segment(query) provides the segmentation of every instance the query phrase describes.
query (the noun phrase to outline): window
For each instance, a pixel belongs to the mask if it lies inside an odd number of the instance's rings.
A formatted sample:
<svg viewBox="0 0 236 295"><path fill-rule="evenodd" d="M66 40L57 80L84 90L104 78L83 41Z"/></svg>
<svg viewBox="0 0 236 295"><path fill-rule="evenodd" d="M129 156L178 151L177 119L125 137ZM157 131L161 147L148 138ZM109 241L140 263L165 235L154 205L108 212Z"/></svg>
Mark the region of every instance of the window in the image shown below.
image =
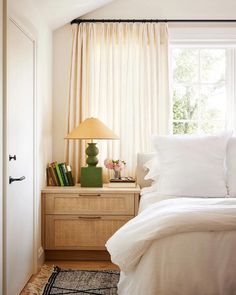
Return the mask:
<svg viewBox="0 0 236 295"><path fill-rule="evenodd" d="M230 62L234 53L234 49L221 47L186 46L182 46L175 45L171 50L172 78L172 96L173 100L172 107L172 130L173 134L212 133L225 130L229 124L230 115L228 114L229 106L232 97L231 93L233 77L230 75L232 66Z"/></svg>

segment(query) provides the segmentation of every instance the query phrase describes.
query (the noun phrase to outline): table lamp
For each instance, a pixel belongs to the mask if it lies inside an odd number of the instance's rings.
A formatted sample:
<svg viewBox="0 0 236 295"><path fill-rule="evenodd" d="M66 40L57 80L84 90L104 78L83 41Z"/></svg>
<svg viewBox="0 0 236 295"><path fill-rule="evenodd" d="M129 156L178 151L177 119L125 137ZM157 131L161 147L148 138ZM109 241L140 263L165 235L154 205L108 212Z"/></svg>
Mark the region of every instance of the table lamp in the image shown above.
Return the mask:
<svg viewBox="0 0 236 295"><path fill-rule="evenodd" d="M69 133L65 138L70 140L83 139L89 139L92 141L88 145L86 149L86 153L87 157L86 159L87 167L81 167L81 178L80 176L81 187L103 187L102 167L96 167L98 160L97 156L99 152L98 148L96 147L96 143L93 142L93 139L104 140L109 140L118 139L117 135L97 118L87 118L78 126Z"/></svg>

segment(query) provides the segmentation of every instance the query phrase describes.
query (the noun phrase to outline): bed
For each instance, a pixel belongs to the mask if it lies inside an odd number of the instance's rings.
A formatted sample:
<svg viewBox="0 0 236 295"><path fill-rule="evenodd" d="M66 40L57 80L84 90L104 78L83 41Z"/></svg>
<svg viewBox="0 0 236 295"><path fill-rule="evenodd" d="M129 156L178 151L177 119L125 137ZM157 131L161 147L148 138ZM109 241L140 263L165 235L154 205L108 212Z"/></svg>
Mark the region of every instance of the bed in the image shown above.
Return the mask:
<svg viewBox="0 0 236 295"><path fill-rule="evenodd" d="M144 180L145 172L143 165L154 154L140 154L138 158L137 181L143 189L140 204L139 215L123 227L108 241L106 246L112 257L112 261L120 267L121 273L118 289L118 295L236 295L236 199L227 197L209 198L176 197L172 195L168 197L157 193L155 187L150 187L150 181Z"/></svg>

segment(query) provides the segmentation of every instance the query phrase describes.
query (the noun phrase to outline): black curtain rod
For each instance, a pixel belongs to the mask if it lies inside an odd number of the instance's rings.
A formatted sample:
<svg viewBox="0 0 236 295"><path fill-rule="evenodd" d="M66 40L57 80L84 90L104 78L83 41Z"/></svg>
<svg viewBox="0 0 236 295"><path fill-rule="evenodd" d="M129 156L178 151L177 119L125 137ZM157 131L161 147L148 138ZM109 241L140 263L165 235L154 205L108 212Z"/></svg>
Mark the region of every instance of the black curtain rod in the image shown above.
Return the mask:
<svg viewBox="0 0 236 295"><path fill-rule="evenodd" d="M223 23L221 22L227 23L231 23L235 22L236 24L236 19L83 19L77 18L72 21L71 24L73 24L78 23L76 24L85 23L124 23L122 22L131 23L135 22L142 23L157 23L176 22L180 22L184 23L189 22L194 22L201 23L199 22L214 23Z"/></svg>

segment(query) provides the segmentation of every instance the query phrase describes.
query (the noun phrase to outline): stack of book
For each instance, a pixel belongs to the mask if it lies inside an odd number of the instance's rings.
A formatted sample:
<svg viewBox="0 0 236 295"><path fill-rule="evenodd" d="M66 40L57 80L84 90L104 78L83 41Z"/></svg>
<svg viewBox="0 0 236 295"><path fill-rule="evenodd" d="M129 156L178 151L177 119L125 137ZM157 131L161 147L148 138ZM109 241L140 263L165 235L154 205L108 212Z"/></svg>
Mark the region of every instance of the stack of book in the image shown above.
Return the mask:
<svg viewBox="0 0 236 295"><path fill-rule="evenodd" d="M50 186L74 186L74 181L72 176L71 167L65 163L60 163L55 162L48 164L46 169L47 177L47 185Z"/></svg>
<svg viewBox="0 0 236 295"><path fill-rule="evenodd" d="M127 188L135 188L136 186L136 182L134 178L130 177L122 177L117 179L113 178L115 179L110 179L108 186L111 187L115 187L113 188L117 187L118 189L118 187L122 188L120 187Z"/></svg>

